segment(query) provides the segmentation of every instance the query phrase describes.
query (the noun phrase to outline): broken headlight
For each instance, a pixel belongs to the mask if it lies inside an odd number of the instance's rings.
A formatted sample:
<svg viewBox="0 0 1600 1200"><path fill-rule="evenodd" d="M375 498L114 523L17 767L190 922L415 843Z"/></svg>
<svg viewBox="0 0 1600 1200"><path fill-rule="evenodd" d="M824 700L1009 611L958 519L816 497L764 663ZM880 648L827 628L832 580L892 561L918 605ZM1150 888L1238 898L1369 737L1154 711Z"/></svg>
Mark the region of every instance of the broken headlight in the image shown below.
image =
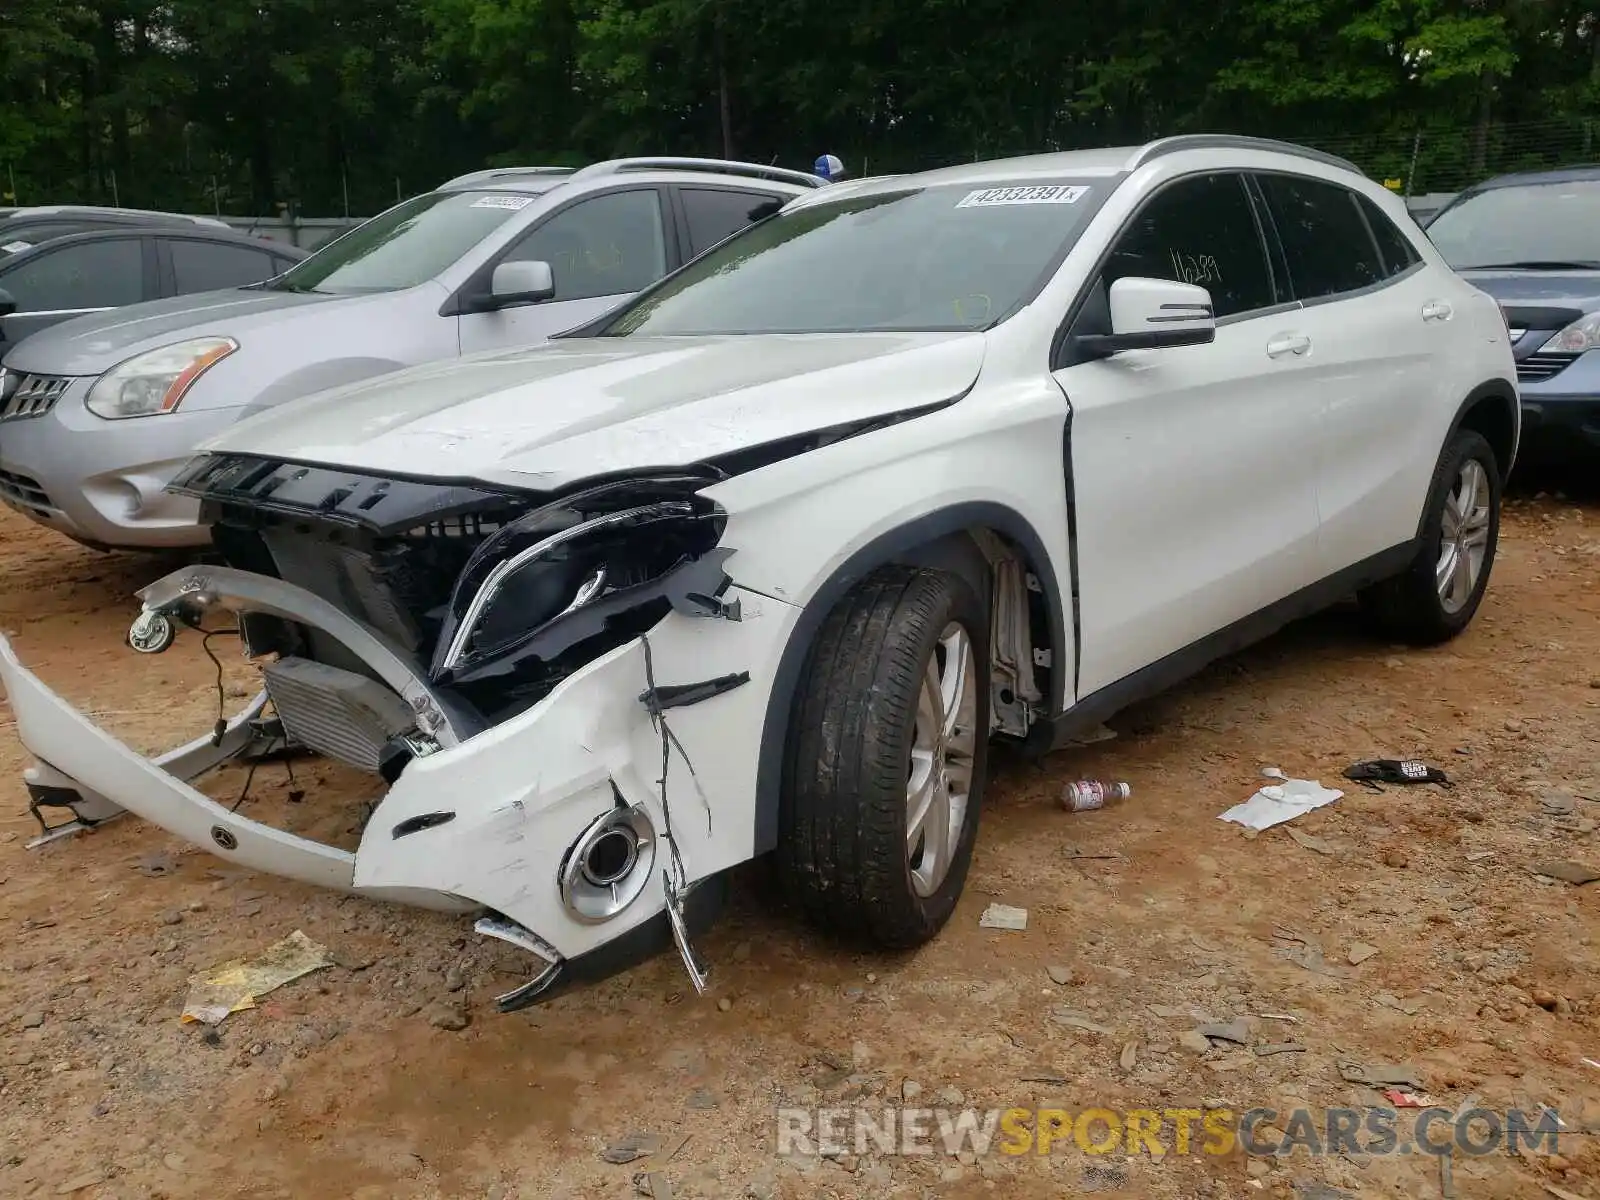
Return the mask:
<svg viewBox="0 0 1600 1200"><path fill-rule="evenodd" d="M673 594L715 593L727 585L719 565L726 553L714 553L726 519L719 508L690 489L705 486L706 480L629 482L599 487L537 509L502 527L477 548L456 580L430 670L435 682L453 684L510 672L528 658L548 659L604 631L613 619L647 605L673 601Z"/></svg>

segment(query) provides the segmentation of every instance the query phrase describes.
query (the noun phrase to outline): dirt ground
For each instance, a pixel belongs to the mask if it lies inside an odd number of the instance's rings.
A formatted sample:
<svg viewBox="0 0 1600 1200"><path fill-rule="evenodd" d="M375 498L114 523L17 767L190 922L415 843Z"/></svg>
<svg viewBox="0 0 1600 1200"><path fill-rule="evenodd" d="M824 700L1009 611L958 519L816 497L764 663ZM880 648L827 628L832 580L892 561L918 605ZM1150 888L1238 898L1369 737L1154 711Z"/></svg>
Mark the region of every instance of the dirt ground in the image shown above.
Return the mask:
<svg viewBox="0 0 1600 1200"><path fill-rule="evenodd" d="M1369 641L1343 611L1305 623L1113 722L1118 739L1045 761L1000 765L965 897L943 936L908 958L860 956L815 935L743 887L701 949L715 968L710 993L697 999L674 955L524 1014L497 1015L491 998L526 978L520 952L475 937L466 923L242 873L131 818L34 852L9 707L0 714L0 1196L115 1197L714 1197L1209 1196L1600 1197L1600 890L1537 876L1531 866L1565 858L1600 866L1600 502L1524 496L1510 507L1493 584L1476 625L1454 645L1422 654ZM1448 1180L1432 1156L1085 1155L1069 1142L1050 1155L778 1156L777 1107L851 1104L994 1108L1367 1107L1386 1103L1375 1089L1340 1077L1344 1062L1410 1065L1438 1105L1561 1114L1560 1150L1455 1157ZM135 590L172 564L79 549L8 515L0 519L0 625L45 680L134 746L151 753L207 729L216 716L216 673L192 634L158 659L122 647ZM206 1035L178 1020L191 973L258 951L297 929L331 949L340 964L288 985ZM1264 765L1334 785L1352 761L1405 755L1443 766L1457 784L1371 792L1349 782L1339 802L1254 838L1217 816L1261 786ZM366 784L310 762L261 767L251 785L251 812L351 844ZM1054 798L1076 776L1129 780L1134 798L1098 813L1067 815ZM1193 1047L1197 1022L1250 1017L1248 1044ZM980 928L979 915L995 901L1028 909L1024 932ZM631 1133L654 1135L654 1154L614 1166L601 1151ZM235 647L226 642L229 694L246 694ZM223 773L215 794L237 797L244 772ZM1260 1043L1296 1043L1301 1049L1260 1055Z"/></svg>

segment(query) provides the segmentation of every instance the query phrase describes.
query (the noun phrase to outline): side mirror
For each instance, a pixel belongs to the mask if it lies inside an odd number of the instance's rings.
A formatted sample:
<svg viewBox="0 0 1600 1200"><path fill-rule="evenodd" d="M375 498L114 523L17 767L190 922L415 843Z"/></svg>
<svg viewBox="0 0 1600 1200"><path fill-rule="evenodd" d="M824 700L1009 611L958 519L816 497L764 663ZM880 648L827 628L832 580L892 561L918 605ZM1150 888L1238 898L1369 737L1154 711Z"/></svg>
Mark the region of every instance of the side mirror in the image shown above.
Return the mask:
<svg viewBox="0 0 1600 1200"><path fill-rule="evenodd" d="M11 315L17 311L17 303L13 296L7 291L0 289L0 318Z"/></svg>
<svg viewBox="0 0 1600 1200"><path fill-rule="evenodd" d="M1158 349L1205 344L1215 340L1215 318L1211 298L1206 288L1170 280L1126 276L1115 281L1109 291L1111 333L1080 335L1076 340L1083 349L1104 356L1132 350Z"/></svg>
<svg viewBox="0 0 1600 1200"><path fill-rule="evenodd" d="M551 299L555 293L553 270L549 263L541 261L502 262L493 271L487 307L497 309L519 304L534 303Z"/></svg>

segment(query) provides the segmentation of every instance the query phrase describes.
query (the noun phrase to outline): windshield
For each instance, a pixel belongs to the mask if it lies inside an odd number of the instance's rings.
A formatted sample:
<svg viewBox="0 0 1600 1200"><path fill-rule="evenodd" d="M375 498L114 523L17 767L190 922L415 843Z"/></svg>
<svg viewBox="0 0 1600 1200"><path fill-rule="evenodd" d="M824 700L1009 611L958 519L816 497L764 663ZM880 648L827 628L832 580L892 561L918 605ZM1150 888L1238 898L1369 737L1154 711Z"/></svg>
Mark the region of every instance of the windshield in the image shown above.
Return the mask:
<svg viewBox="0 0 1600 1200"><path fill-rule="evenodd" d="M515 214L535 201L533 196L502 192L468 191L423 194L405 202L338 237L265 286L272 290L347 294L391 291L414 287L436 276Z"/></svg>
<svg viewBox="0 0 1600 1200"><path fill-rule="evenodd" d="M625 309L601 332L603 336L978 330L997 324L1032 299L1086 223L1090 206L1088 185L1055 183L973 189L946 185L848 197L783 213L756 225L707 252Z"/></svg>
<svg viewBox="0 0 1600 1200"><path fill-rule="evenodd" d="M1452 268L1513 267L1560 269L1564 267L1600 267L1600 181L1568 181L1492 188L1467 197L1441 212L1425 231Z"/></svg>

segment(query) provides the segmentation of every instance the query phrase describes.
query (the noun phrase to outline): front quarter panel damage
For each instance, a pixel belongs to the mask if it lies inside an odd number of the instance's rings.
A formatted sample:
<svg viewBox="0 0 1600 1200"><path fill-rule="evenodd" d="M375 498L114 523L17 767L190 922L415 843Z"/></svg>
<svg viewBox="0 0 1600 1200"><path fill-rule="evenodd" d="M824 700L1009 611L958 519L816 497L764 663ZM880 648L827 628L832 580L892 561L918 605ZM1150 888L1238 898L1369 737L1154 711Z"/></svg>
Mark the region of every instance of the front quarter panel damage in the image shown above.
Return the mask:
<svg viewBox="0 0 1600 1200"><path fill-rule="evenodd" d="M429 888L470 898L515 920L567 958L581 956L663 911L660 885L648 888L619 915L599 925L581 922L563 909L556 880L566 851L595 818L620 803L646 809L659 837L674 839L692 883L751 858L748 784L755 760L765 693L793 613L791 607L734 587L728 595L740 603L740 621L673 614L647 634L652 658L647 675L643 641L637 638L572 674L535 706L453 748L410 762L370 820L355 859L357 888ZM662 800L662 738L643 699L652 673L658 688L742 672L750 673L750 684L664 714L678 746L669 748L664 806ZM447 822L396 839L394 829L408 820L445 810L457 814ZM667 856L657 855L658 873Z"/></svg>

